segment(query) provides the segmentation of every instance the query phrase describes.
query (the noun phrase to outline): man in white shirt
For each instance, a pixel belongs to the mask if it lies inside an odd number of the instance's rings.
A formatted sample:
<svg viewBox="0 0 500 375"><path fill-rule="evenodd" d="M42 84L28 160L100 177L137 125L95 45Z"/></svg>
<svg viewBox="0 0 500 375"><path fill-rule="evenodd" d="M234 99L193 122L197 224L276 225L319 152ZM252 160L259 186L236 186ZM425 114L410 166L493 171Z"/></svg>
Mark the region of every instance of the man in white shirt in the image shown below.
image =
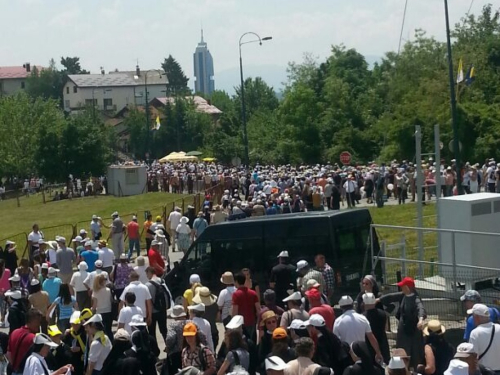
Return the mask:
<svg viewBox="0 0 500 375"><path fill-rule="evenodd" d="M350 345L356 341L365 341L365 337L366 337L375 351L377 360L383 360L377 340L372 332L370 324L366 317L357 313L353 309L354 302L350 296L344 296L339 300L339 305L343 312L341 316L337 317L334 324L333 332L341 341L346 342Z"/></svg>
<svg viewBox="0 0 500 375"><path fill-rule="evenodd" d="M488 192L495 193L495 181L496 183L495 176L495 161L489 161L489 166L486 171L487 184L488 188Z"/></svg>
<svg viewBox="0 0 500 375"><path fill-rule="evenodd" d="M347 179L343 186L344 190L345 189L348 206L350 208L356 207L355 206L355 193L357 188L357 184L354 177L351 176L347 178Z"/></svg>
<svg viewBox="0 0 500 375"><path fill-rule="evenodd" d="M37 250L39 250L39 241L44 238L43 237L43 233L39 230L39 226L35 223L32 227L32 232L29 233L28 238L29 259L32 260L33 258L33 253Z"/></svg>
<svg viewBox="0 0 500 375"><path fill-rule="evenodd" d="M100 314L96 314L83 325L88 327L87 332L94 337L91 342L88 357L88 363L86 375L90 375L101 372L105 360L109 354L112 348L111 340L103 333L104 328L102 321L102 317Z"/></svg>
<svg viewBox="0 0 500 375"><path fill-rule="evenodd" d="M152 298L148 287L139 281L139 276L134 270L130 274L130 284L126 286L120 297L120 303L119 310L121 310L125 301L125 295L129 292L134 293L136 298L135 305L141 309L148 325L151 325L153 307L152 304Z"/></svg>
<svg viewBox="0 0 500 375"><path fill-rule="evenodd" d="M118 329L123 328L130 334L132 334L132 329L130 323L134 315L140 315L144 318L143 312L140 307L135 306L136 297L134 293L128 292L125 296L125 300L126 306L120 311L118 319Z"/></svg>
<svg viewBox="0 0 500 375"><path fill-rule="evenodd" d="M98 250L99 260L101 260L103 265L102 268L105 271L109 274L110 274L113 268L115 257L113 250L112 250L107 247L107 243L105 240L101 240L98 244Z"/></svg>
<svg viewBox="0 0 500 375"><path fill-rule="evenodd" d="M205 305L202 303L194 305L188 307L191 319L197 326L206 336L208 346L211 351L214 352L214 348L211 330L211 324L207 320L203 318L205 311Z"/></svg>
<svg viewBox="0 0 500 375"><path fill-rule="evenodd" d="M176 229L180 222L182 215L180 207L176 206L173 212L170 213L168 219L168 226L170 230L171 239L172 243L172 251L175 252L176 238Z"/></svg>
<svg viewBox="0 0 500 375"><path fill-rule="evenodd" d="M475 304L472 309L468 310L467 314L472 314L475 326L470 335L469 343L473 344L475 350L478 355L478 363L496 372L496 374L500 374L500 325L490 321L490 310L485 304Z"/></svg>
<svg viewBox="0 0 500 375"><path fill-rule="evenodd" d="M231 318L232 306L232 299L233 293L236 291L236 287L234 285L234 277L232 273L228 271L223 274L221 278L221 282L227 287L221 291L217 300L217 302L221 316L221 321L225 324L227 324Z"/></svg>
<svg viewBox="0 0 500 375"><path fill-rule="evenodd" d="M101 274L104 274L107 280L109 280L109 274L105 271L101 268L103 268L103 264L101 260L96 260L95 263L96 270L89 273L87 275L83 282L84 286L86 287L90 294L92 293L94 281L95 277Z"/></svg>

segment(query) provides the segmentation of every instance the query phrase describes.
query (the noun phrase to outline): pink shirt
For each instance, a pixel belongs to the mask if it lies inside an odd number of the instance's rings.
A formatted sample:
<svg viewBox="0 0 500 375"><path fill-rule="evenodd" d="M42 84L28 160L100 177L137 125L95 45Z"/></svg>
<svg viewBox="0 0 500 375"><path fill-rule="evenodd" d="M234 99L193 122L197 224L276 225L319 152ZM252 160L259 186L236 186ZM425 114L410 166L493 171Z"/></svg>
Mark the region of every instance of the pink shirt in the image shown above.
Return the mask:
<svg viewBox="0 0 500 375"><path fill-rule="evenodd" d="M8 291L10 288L10 283L8 279L11 277L11 271L8 269L4 269L4 271L0 279L0 291L3 292Z"/></svg>

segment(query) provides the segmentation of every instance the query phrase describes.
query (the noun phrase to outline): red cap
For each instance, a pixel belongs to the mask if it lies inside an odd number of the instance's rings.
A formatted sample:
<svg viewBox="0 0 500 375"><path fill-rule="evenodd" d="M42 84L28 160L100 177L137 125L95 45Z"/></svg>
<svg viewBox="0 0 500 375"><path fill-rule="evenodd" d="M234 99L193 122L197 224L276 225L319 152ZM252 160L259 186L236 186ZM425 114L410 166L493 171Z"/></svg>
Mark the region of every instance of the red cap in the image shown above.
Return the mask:
<svg viewBox="0 0 500 375"><path fill-rule="evenodd" d="M318 289L314 288L311 289L305 292L305 295L310 299L317 300L321 299L321 294Z"/></svg>
<svg viewBox="0 0 500 375"><path fill-rule="evenodd" d="M411 288L415 288L415 284L414 280L410 277L405 277L396 285L400 286L398 287L407 286Z"/></svg>

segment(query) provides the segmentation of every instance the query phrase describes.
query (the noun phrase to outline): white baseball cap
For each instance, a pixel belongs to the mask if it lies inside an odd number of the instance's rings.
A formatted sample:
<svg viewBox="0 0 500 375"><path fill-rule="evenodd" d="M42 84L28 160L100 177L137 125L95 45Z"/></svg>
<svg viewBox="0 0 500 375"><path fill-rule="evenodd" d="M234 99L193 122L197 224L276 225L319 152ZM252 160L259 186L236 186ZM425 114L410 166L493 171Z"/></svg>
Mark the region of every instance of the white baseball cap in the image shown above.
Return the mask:
<svg viewBox="0 0 500 375"><path fill-rule="evenodd" d="M305 326L310 325L314 327L324 327L326 324L324 319L321 315L317 314L312 314L308 320L304 322Z"/></svg>
<svg viewBox="0 0 500 375"><path fill-rule="evenodd" d="M405 363L401 357L392 357L389 362L388 367L390 369L404 369L406 368L406 364Z"/></svg>
<svg viewBox="0 0 500 375"><path fill-rule="evenodd" d="M95 264L95 267L100 268L104 265L103 264L102 260L98 260L100 259L96 260L94 264Z"/></svg>
<svg viewBox="0 0 500 375"><path fill-rule="evenodd" d="M470 356L471 355L476 355L477 353L475 352L474 345L470 343L464 342L466 343L462 343L457 347L456 352L454 358L466 358Z"/></svg>
<svg viewBox="0 0 500 375"><path fill-rule="evenodd" d="M80 311L74 311L71 315L69 323L72 324L80 324Z"/></svg>
<svg viewBox="0 0 500 375"><path fill-rule="evenodd" d="M142 315L138 314L132 316L131 321L129 324L131 326L145 326L147 325Z"/></svg>
<svg viewBox="0 0 500 375"><path fill-rule="evenodd" d="M30 285L33 286L35 286L40 284L40 281L38 279L34 278L30 281Z"/></svg>
<svg viewBox="0 0 500 375"><path fill-rule="evenodd" d="M21 278L20 278L19 274L15 274L7 280L10 280L8 281L16 282L20 282Z"/></svg>
<svg viewBox="0 0 500 375"><path fill-rule="evenodd" d="M227 329L236 329L243 325L244 323L244 317L240 315L237 315L233 316L229 323L226 326Z"/></svg>
<svg viewBox="0 0 500 375"><path fill-rule="evenodd" d="M72 242L80 242L82 241L82 237L80 236L76 236L73 240L72 238Z"/></svg>
<svg viewBox="0 0 500 375"><path fill-rule="evenodd" d="M199 275L197 274L192 274L189 279L189 283L192 284L197 283L201 283L201 279Z"/></svg>
<svg viewBox="0 0 500 375"><path fill-rule="evenodd" d="M87 325L91 323L102 323L102 318L101 314L95 314L88 320L83 324L86 325Z"/></svg>
<svg viewBox="0 0 500 375"><path fill-rule="evenodd" d="M283 371L287 366L287 364L280 357L276 356L272 356L265 359L265 369L268 370Z"/></svg>
<svg viewBox="0 0 500 375"><path fill-rule="evenodd" d="M289 255L288 251L281 251L277 257L280 258L288 258L289 256Z"/></svg>
<svg viewBox="0 0 500 375"><path fill-rule="evenodd" d="M292 329L296 330L305 329L307 328L306 322L299 319L293 319L288 329Z"/></svg>
<svg viewBox="0 0 500 375"><path fill-rule="evenodd" d="M5 294L6 297L10 297L11 299L18 300L22 298L22 292L19 290L14 290L10 291L7 291Z"/></svg>
<svg viewBox="0 0 500 375"><path fill-rule="evenodd" d="M485 317L489 317L490 316L490 312L488 307L486 305L482 304L475 304L472 309L467 310L467 314L471 315L472 314L473 315Z"/></svg>
<svg viewBox="0 0 500 375"><path fill-rule="evenodd" d="M205 312L205 304L201 303L198 304L189 306L188 305L188 310L192 311Z"/></svg>
<svg viewBox="0 0 500 375"><path fill-rule="evenodd" d="M48 335L41 333L37 334L36 334L33 342L35 343L33 344L41 344L46 345L52 348L56 348L59 345L52 341Z"/></svg>
<svg viewBox="0 0 500 375"><path fill-rule="evenodd" d="M60 269L57 269L53 267L49 267L48 269L48 273L50 274L54 274L60 271L58 270Z"/></svg>
<svg viewBox="0 0 500 375"><path fill-rule="evenodd" d="M362 295L363 303L366 305L375 305L376 303L376 298L374 294L372 293L366 293Z"/></svg>
<svg viewBox="0 0 500 375"><path fill-rule="evenodd" d="M346 296L342 296L340 300L339 301L339 305L340 307L353 305L354 303L353 299L349 296L348 295Z"/></svg>
<svg viewBox="0 0 500 375"><path fill-rule="evenodd" d="M304 268L308 266L308 262L304 260L299 260L301 261L297 262L296 268L298 272L299 271Z"/></svg>
<svg viewBox="0 0 500 375"><path fill-rule="evenodd" d="M302 298L302 297L301 293L297 291L293 293L284 299L283 298L283 302L294 301L301 300Z"/></svg>

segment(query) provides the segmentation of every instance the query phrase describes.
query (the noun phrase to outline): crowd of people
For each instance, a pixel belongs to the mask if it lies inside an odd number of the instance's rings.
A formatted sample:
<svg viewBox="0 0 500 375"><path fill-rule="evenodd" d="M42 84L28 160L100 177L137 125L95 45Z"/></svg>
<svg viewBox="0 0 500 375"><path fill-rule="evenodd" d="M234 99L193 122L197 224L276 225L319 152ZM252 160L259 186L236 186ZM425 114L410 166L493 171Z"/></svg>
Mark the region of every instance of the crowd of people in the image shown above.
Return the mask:
<svg viewBox="0 0 500 375"><path fill-rule="evenodd" d="M33 266L26 258L12 272L0 258L0 286L3 308L3 325L9 329L9 334L0 333L0 374L83 374L87 375L142 374L262 374L311 375L315 374L372 375L390 374L457 375L500 374L500 338L499 311L483 304L479 293L470 289L461 297L468 314L464 342L455 348L445 338L446 326L433 318L429 320L412 278L406 277L398 285L402 291L382 295L374 277L367 274L361 281L359 295L333 299L333 271L321 253L316 256L314 266L302 259L295 265L289 264L287 251L280 252L278 264L271 271L269 285L261 285L252 279L250 270L244 269L235 274L229 271L220 276L221 290L216 296L196 273L190 276L189 285L176 305L162 277L166 270L165 259L160 253L158 240L151 240L147 258L140 255L135 266L129 262L128 253L122 253L117 259L104 240L78 239L74 250L66 245L66 239L58 236L53 259L42 236L33 252ZM388 310L396 303L398 323L395 346L391 351L387 334ZM166 355L163 359L159 347L164 344ZM225 328L221 338L220 324Z"/></svg>

